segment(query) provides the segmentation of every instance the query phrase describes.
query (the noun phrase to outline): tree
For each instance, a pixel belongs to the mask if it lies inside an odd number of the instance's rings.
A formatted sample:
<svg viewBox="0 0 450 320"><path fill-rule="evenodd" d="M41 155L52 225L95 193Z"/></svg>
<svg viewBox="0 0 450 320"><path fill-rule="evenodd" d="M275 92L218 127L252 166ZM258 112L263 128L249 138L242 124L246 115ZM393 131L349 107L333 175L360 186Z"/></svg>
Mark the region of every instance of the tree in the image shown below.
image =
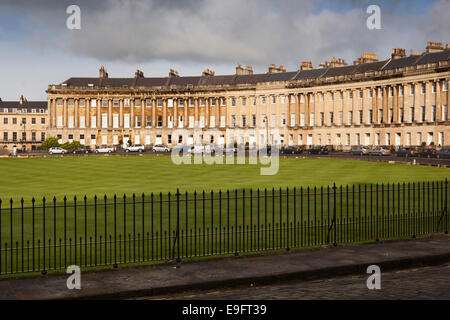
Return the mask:
<svg viewBox="0 0 450 320"><path fill-rule="evenodd" d="M42 144L42 149L45 150L49 150L51 148L55 147L59 147L60 145L58 141L58 138L54 137L48 137Z"/></svg>
<svg viewBox="0 0 450 320"><path fill-rule="evenodd" d="M74 141L70 143L68 142L67 142L60 146L64 149L68 151L72 151L80 147L81 146L80 142L76 141Z"/></svg>

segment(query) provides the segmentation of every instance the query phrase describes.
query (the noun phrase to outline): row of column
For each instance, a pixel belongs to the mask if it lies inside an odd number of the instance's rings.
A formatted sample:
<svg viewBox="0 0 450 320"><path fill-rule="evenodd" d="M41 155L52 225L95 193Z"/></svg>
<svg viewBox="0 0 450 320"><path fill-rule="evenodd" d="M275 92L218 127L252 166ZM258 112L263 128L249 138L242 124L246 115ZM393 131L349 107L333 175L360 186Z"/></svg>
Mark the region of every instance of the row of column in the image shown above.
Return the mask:
<svg viewBox="0 0 450 320"><path fill-rule="evenodd" d="M336 93L349 92L352 90L340 90L328 92L334 94L334 98L332 102L333 106L332 108L323 107L323 110L317 110L317 101L319 92L310 92L295 94L289 94L288 99L288 107L289 117L288 126L292 127L290 121L290 115L294 112L296 127L300 126L300 114L305 114L305 127L311 127L317 123L318 117L315 117L315 124L310 124L310 114L314 112L316 116L320 116L320 112L324 112L324 117L329 115L325 113L333 112L334 117L333 124L337 124L338 116L337 111L343 111L342 125L348 124L348 112L361 110L366 111L373 110L372 117L373 115L372 124L380 124L382 120L379 115L379 110L381 110L383 115L383 123L388 123L389 111L392 105L393 117L393 124L401 124L401 114L400 110L403 106L403 112L404 121L406 121L406 116L409 115L409 107L417 107L416 102L416 96L422 94L416 89L421 82L408 84L409 90L411 85L415 85L415 93L411 96L413 100L410 106L405 106L405 101L401 104L400 98L405 99L408 94L405 86L403 86L403 96L400 95L400 90L402 85L391 85L371 87L372 92L372 96L370 108L362 102L362 109L356 109L355 104L355 95L351 100L351 106L345 103L346 96L340 102L341 105L336 108ZM450 105L450 94L447 94L447 99L445 99L445 92L443 89L444 81L436 81L436 93L431 93L436 95L435 105L436 107L436 121L448 120L443 118L443 105ZM430 89L428 84L427 86L423 105L428 110L426 118L431 121L431 105L427 104L428 93ZM368 113L365 113L361 124L368 123ZM393 87L392 104L389 103L389 92ZM357 114L353 114L352 125L356 123L355 121ZM295 97L295 104L292 103L292 97ZM432 85L433 81L425 82ZM300 102L303 95L304 102ZM414 109L417 113L418 108ZM326 104L325 98L323 103ZM311 100L314 96L314 101Z"/></svg>
<svg viewBox="0 0 450 320"><path fill-rule="evenodd" d="M370 87L373 93L370 107L363 101L361 110L373 110L373 123L380 124L379 110L382 110L384 123L388 123L389 111L392 107L394 123L401 123L400 114L401 102L400 85L387 85ZM318 92L314 91L287 95L288 105L287 125L291 127L291 114L295 114L295 122L298 127L301 121L300 116L303 112L305 116L305 126L310 127L316 124L321 112L317 110ZM354 96L351 100L351 106L345 102L346 97L340 101L341 105L337 106L337 95L341 92L349 92L352 90L338 90L329 92L335 94L332 103L332 108L323 108L324 117L328 117L329 112L333 112L335 125L338 119L338 110L343 112L342 125L348 124L348 111L356 111L355 102L358 98ZM214 108L216 127L220 118L220 98L215 98L215 107L211 106L211 98L205 98L205 106L200 106L200 98L194 98L194 121L199 122L201 108L205 108L205 128L210 125L211 108ZM445 100L443 88L444 81L436 81L436 121L442 121L442 108L444 104L450 105L450 94ZM179 108L184 108L184 112L180 115L184 116L183 127L188 127L189 109L189 98L184 98L183 106L179 106L179 99L173 99L173 128L178 127ZM429 88L433 81L415 82L403 86L404 90L403 97L404 101L409 94L410 86L415 85L415 94L412 103L407 107L416 107L416 96L420 94L420 84L427 83L427 88L423 105L428 110L432 109L427 104ZM50 127L57 127L56 118L57 110L56 99L50 101ZM96 127L101 128L102 116L101 108L106 108L101 105L103 100L96 100ZM63 127L68 128L68 99L63 99L62 111ZM91 114L91 99L85 99L86 114L85 119L85 126L90 128ZM157 99L152 98L151 103L152 128L156 126L157 116ZM168 99L163 99L162 113L163 127L167 128L168 106ZM141 127L145 127L146 117L145 109L150 107L144 105L147 99L140 99L141 103L140 111L141 121ZM79 128L79 99L74 99L74 127ZM124 128L124 107L124 99L119 99L119 127ZM130 127L135 127L135 100L130 99ZM112 126L113 120L113 100L108 98L108 126ZM403 102L404 116L409 115L409 110ZM393 87L392 104L389 103L389 92ZM314 124L310 123L312 111L316 115ZM228 106L225 110L226 127L228 123ZM368 123L368 113L366 112L362 123ZM351 125L355 123L355 119L358 115L354 113ZM292 103L292 96L295 96L295 103ZM300 102L303 95L305 102ZM428 120L432 113L428 112ZM323 104L327 103L324 98ZM314 102L311 100L314 95Z"/></svg>

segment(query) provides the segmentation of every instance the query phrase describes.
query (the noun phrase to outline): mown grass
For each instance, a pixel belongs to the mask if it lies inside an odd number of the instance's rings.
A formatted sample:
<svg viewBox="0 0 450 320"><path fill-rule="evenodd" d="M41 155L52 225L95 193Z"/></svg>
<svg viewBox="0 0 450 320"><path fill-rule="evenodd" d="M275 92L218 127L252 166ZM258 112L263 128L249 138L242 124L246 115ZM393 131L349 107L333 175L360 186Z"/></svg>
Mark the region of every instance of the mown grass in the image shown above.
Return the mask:
<svg viewBox="0 0 450 320"><path fill-rule="evenodd" d="M0 195L2 199L14 198L12 211L8 201L3 201L0 220L1 241L0 272L56 268L71 264L92 265L154 260L163 261L174 258L180 252L181 256L206 256L221 253L260 251L290 247L308 247L336 241L340 243L364 241L422 234L448 229L448 220L440 219L446 208L445 178L450 174L447 169L329 159L281 159L279 173L274 176L260 176L259 166L246 165L200 166L194 165L174 166L168 157L80 157L76 158L27 159L1 159ZM181 192L177 205L175 192L178 187ZM30 200L33 196L37 199L33 210ZM65 207L62 200L66 194L69 198ZM25 200L23 210L19 201L22 196ZM99 195L96 207L93 198L94 194ZM337 183L336 195L330 186ZM47 200L44 208L41 200L45 196ZM79 196L75 207L73 195ZM114 202L113 194L119 195ZM103 198L107 194L106 206ZM176 237L178 227L180 237Z"/></svg>

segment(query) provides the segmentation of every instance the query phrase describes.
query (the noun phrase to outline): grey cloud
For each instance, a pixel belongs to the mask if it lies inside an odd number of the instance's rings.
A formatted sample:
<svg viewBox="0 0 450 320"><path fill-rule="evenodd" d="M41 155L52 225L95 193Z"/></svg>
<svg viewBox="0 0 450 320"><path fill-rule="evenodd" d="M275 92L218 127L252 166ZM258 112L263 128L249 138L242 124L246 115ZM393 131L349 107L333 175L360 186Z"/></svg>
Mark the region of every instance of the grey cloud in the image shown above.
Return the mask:
<svg viewBox="0 0 450 320"><path fill-rule="evenodd" d="M117 61L139 64L162 60L175 62L186 61L208 65L240 62L262 67L270 63L282 64L295 69L302 60L312 60L315 65L333 56L345 58L350 62L366 51L377 52L381 58L387 58L392 47L403 47L407 49L423 50L427 40L448 41L450 26L448 15L450 11L450 2L445 0L437 1L425 16L412 15L408 10L400 13L394 8L405 7L406 0L389 1L382 6L382 30L369 31L366 27L366 8L372 1L340 0L341 4L351 6L353 10L343 12L324 9L318 13L314 10L321 0L281 0L277 1L263 0L171 0L126 1L120 0L97 1L77 0L48 1L40 0L31 2L22 0L14 1L6 0L1 6L17 11L24 9L35 12L32 19L43 21L46 25L45 31L38 28L28 35L31 47L44 43L39 39L52 38L44 44L77 55L105 61ZM65 7L73 3L78 4L82 11L81 30L72 31L65 28Z"/></svg>

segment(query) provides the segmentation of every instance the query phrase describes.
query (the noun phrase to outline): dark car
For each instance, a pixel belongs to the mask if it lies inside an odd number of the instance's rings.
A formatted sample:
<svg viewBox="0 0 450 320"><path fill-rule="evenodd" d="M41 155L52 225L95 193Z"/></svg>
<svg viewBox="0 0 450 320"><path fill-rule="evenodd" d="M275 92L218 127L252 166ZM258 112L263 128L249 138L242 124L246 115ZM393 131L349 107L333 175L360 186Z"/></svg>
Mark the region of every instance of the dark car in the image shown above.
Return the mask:
<svg viewBox="0 0 450 320"><path fill-rule="evenodd" d="M399 157L403 157L407 158L409 157L413 157L417 156L417 154L415 148L409 147L407 148L400 148L396 153L397 156Z"/></svg>
<svg viewBox="0 0 450 320"><path fill-rule="evenodd" d="M258 150L258 154L262 154L261 153L268 155L271 155L271 149L272 149L271 145L266 145L268 146L263 147Z"/></svg>
<svg viewBox="0 0 450 320"><path fill-rule="evenodd" d="M450 159L450 149L443 149L436 152L436 157L439 159Z"/></svg>
<svg viewBox="0 0 450 320"><path fill-rule="evenodd" d="M432 148L426 148L428 149L423 149L419 154L420 157L427 158L436 158L437 154L437 153L436 149Z"/></svg>
<svg viewBox="0 0 450 320"><path fill-rule="evenodd" d="M317 146L312 148L311 148L308 150L309 154L313 154L324 155L328 154L328 147L324 146Z"/></svg>
<svg viewBox="0 0 450 320"><path fill-rule="evenodd" d="M72 151L73 154L87 154L91 152L91 150L87 147L84 146L80 147Z"/></svg>
<svg viewBox="0 0 450 320"><path fill-rule="evenodd" d="M281 151L282 154L301 154L303 152L302 148L298 147L291 146L284 148Z"/></svg>

